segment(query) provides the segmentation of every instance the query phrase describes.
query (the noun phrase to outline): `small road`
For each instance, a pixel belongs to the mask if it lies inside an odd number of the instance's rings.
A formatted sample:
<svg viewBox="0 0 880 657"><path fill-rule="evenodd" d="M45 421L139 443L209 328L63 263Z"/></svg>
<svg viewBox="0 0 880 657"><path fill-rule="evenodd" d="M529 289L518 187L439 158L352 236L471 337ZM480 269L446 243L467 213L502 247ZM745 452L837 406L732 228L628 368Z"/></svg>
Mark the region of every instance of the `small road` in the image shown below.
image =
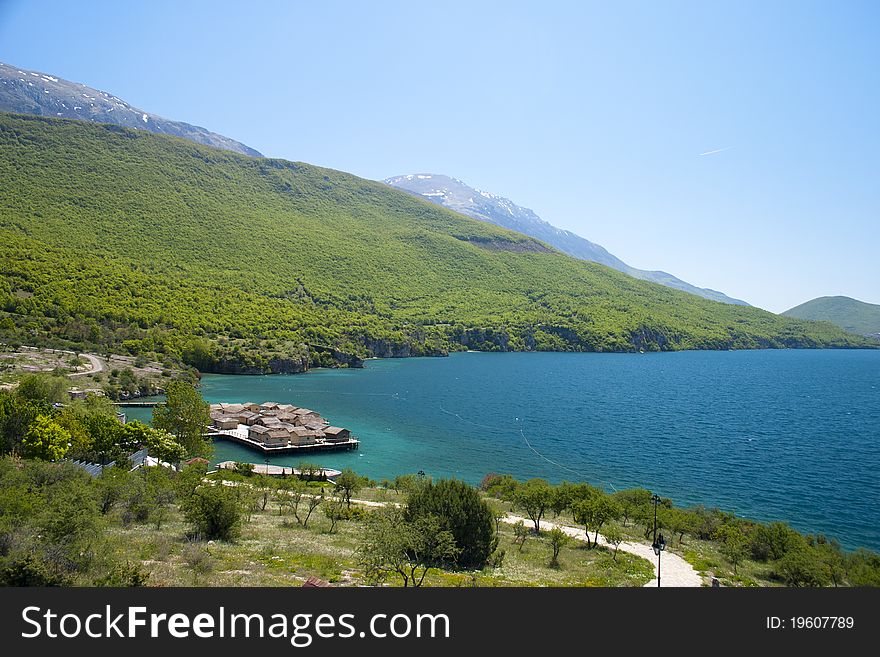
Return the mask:
<svg viewBox="0 0 880 657"><path fill-rule="evenodd" d="M92 369L87 371L74 373L69 375L71 377L75 377L98 373L104 370L104 364L102 360L96 356L91 354L82 353L78 355L90 361Z"/></svg>

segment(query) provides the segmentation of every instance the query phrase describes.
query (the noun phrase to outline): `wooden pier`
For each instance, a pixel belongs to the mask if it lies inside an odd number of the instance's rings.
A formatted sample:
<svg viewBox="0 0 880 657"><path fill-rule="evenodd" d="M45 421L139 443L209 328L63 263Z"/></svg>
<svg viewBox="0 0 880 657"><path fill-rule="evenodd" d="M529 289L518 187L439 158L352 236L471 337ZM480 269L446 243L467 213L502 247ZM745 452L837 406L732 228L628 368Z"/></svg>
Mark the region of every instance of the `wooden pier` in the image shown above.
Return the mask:
<svg viewBox="0 0 880 657"><path fill-rule="evenodd" d="M165 402L151 401L139 401L141 402L133 401L123 401L121 402L112 402L116 406L123 407L146 408L155 407Z"/></svg>
<svg viewBox="0 0 880 657"><path fill-rule="evenodd" d="M295 476L300 477L304 473L296 468L269 464L249 463L251 473L258 475L279 476ZM328 481L334 479L340 475L341 471L328 468L319 468L312 472L307 473L307 477L319 481ZM238 463L234 461L225 461L217 464L217 468L221 469L234 471L238 470Z"/></svg>
<svg viewBox="0 0 880 657"><path fill-rule="evenodd" d="M220 430L212 427L205 435L206 437L227 439L258 451L267 456L276 455L306 454L317 452L358 450L360 441L354 437L343 441L327 441L298 445L294 444L280 445L267 445L249 438L246 431L239 429Z"/></svg>

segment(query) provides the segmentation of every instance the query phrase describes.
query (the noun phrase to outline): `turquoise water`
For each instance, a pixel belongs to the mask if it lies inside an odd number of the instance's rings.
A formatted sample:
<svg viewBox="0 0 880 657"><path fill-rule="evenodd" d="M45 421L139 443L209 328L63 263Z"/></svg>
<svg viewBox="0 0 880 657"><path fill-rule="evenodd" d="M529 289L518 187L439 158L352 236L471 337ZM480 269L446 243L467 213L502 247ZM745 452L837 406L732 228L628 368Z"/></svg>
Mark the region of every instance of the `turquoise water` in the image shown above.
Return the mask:
<svg viewBox="0 0 880 657"><path fill-rule="evenodd" d="M251 377L210 375L203 378L203 392L208 401L279 401L319 410L335 424L349 428L363 441L359 452L320 455L319 464L336 468L350 467L377 480L420 470L436 477L454 476L477 484L487 472L508 472L519 478L544 477L553 481L586 480L611 490L641 485L683 504L702 503L761 520L783 519L804 531L827 533L849 547L880 547L880 351L768 350L647 354L463 353L446 358L368 361L364 370L317 370L304 375ZM217 442L216 459L261 460L254 453L231 443ZM295 465L298 457L272 461Z"/></svg>

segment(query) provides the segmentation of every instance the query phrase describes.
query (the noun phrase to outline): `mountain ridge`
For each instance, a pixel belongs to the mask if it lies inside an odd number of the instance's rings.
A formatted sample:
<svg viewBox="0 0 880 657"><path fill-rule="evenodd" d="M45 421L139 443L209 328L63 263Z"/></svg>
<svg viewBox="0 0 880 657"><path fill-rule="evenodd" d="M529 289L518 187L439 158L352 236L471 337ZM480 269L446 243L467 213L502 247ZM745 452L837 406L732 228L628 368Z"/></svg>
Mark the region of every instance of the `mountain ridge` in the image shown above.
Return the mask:
<svg viewBox="0 0 880 657"><path fill-rule="evenodd" d="M810 300L781 313L783 316L816 321L827 321L833 324L853 333L880 338L880 305L867 303L850 297L842 296L824 296Z"/></svg>
<svg viewBox="0 0 880 657"><path fill-rule="evenodd" d="M736 305L750 305L744 301L730 297L716 290L694 286L664 271L641 270L631 266L609 252L605 248L570 231L558 228L538 216L533 210L517 205L510 200L470 186L456 178L440 174L419 173L388 177L383 181L389 185L477 219L518 231L541 240L569 255L581 259L600 263L639 279L653 282L713 300Z"/></svg>
<svg viewBox="0 0 880 657"><path fill-rule="evenodd" d="M129 128L180 137L205 145L232 151L253 157L262 157L261 153L237 141L201 127L184 122L172 120L144 111L109 93L92 88L82 83L72 82L56 76L17 67L0 62L0 111L83 120L87 121L114 124Z"/></svg>

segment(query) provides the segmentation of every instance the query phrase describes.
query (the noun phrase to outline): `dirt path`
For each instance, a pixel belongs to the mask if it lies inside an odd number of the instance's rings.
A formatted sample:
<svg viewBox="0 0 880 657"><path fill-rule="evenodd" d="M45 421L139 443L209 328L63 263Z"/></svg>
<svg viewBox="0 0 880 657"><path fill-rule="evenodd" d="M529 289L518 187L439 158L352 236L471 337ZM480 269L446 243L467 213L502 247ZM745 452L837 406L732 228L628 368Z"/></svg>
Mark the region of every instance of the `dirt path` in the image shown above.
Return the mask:
<svg viewBox="0 0 880 657"><path fill-rule="evenodd" d="M664 552L661 557L661 587L700 587L703 583L701 576L681 556L668 552ZM650 545L630 542L622 542L618 549L645 559L652 563L656 574L657 559ZM586 541L587 537L583 529L554 523L542 520L541 525L551 530L556 527L577 540ZM530 520L513 514L509 514L501 520L509 524L515 524L521 521L528 526L532 525ZM611 547L602 535L598 536L598 544ZM655 576L645 587L657 587L657 578Z"/></svg>
<svg viewBox="0 0 880 657"><path fill-rule="evenodd" d="M82 353L78 355L90 361L92 368L91 370L70 374L69 377L75 377L98 373L104 370L104 366L103 361L96 356L91 354Z"/></svg>

